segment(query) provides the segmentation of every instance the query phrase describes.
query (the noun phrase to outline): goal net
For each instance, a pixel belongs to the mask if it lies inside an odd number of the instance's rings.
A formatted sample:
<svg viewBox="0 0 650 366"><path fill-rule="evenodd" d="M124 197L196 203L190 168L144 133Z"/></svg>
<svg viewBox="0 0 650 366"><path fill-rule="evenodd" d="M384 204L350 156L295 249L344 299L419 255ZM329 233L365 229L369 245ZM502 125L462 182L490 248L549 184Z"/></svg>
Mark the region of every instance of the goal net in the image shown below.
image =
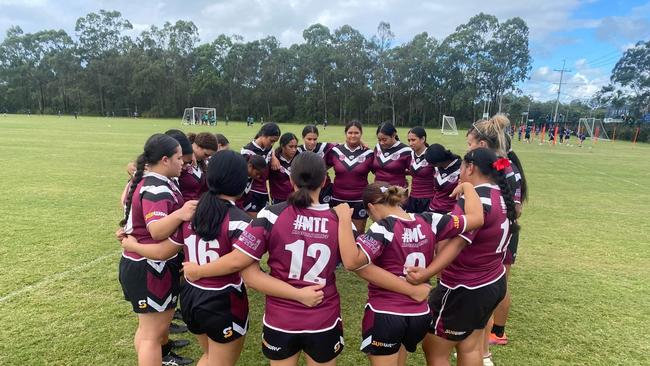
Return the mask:
<svg viewBox="0 0 650 366"><path fill-rule="evenodd" d="M443 115L442 122L441 133L447 135L458 135L458 132L456 124L455 118L456 117Z"/></svg>
<svg viewBox="0 0 650 366"><path fill-rule="evenodd" d="M587 138L608 141L610 140L606 130L603 123L602 119L590 118L580 118L579 120L577 134L584 133Z"/></svg>
<svg viewBox="0 0 650 366"><path fill-rule="evenodd" d="M183 116L182 123L186 125L216 125L216 108L194 107L191 108L185 108Z"/></svg>

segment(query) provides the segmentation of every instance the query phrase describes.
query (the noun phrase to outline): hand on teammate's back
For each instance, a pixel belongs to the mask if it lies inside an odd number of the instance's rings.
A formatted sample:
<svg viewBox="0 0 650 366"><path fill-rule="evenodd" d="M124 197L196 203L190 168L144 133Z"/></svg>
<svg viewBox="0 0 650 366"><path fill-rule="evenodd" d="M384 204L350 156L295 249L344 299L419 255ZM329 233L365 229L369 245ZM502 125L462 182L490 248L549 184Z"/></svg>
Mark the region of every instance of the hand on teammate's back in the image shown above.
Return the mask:
<svg viewBox="0 0 650 366"><path fill-rule="evenodd" d="M449 196L457 199L461 197L462 194L463 196L464 190L464 189L468 187L467 184L468 186L473 188L474 187L470 184L472 183L465 182L461 182L463 183L459 183Z"/></svg>
<svg viewBox="0 0 650 366"><path fill-rule="evenodd" d="M200 271L200 267L201 266L196 263L190 262L183 262L183 268L182 270L186 279L193 282L200 280L202 278L199 273Z"/></svg>
<svg viewBox="0 0 650 366"><path fill-rule="evenodd" d="M118 242L122 242L123 239L127 236L124 230L125 229L121 227L116 230L115 235Z"/></svg>
<svg viewBox="0 0 650 366"><path fill-rule="evenodd" d="M298 297L299 302L308 307L313 307L318 305L322 302L324 297L324 293L321 289L325 286L322 283L317 285L307 286L300 289L298 291L299 294Z"/></svg>
<svg viewBox="0 0 650 366"><path fill-rule="evenodd" d="M415 285L415 290L410 296L412 299L418 302L422 302L428 299L429 294L431 290L431 286L427 283L423 283L416 286Z"/></svg>
<svg viewBox="0 0 650 366"><path fill-rule="evenodd" d="M198 201L196 200L192 200L185 202L185 203L182 208L176 211L177 214L182 221L187 221L191 220L195 212L197 205Z"/></svg>
<svg viewBox="0 0 650 366"><path fill-rule="evenodd" d="M418 285L422 284L428 280L429 278L428 274L425 268L415 266L411 267L406 267L406 280L410 283L414 285Z"/></svg>

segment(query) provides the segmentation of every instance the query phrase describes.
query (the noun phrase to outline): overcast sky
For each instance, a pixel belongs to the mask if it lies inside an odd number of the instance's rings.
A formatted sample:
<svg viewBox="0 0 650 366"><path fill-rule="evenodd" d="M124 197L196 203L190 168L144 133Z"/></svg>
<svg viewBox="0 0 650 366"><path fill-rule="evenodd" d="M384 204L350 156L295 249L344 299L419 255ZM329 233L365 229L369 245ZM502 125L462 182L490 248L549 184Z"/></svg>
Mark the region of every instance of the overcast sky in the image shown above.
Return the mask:
<svg viewBox="0 0 650 366"><path fill-rule="evenodd" d="M46 29L63 29L73 36L76 19L88 13L102 9L119 11L132 22L134 35L153 24L161 25L166 21L191 20L198 26L202 43L210 41L220 34L240 34L248 41L274 34L284 46L302 41L302 31L311 24L321 23L333 30L347 23L369 37L373 35L380 21L389 22L396 37L396 43L401 43L424 31L437 38L444 38L472 16L480 12L492 14L503 20L516 16L523 17L530 29L530 47L533 60L531 79L520 86L524 93L539 99L554 99L560 74L552 70L561 68L564 58L571 73L566 74L567 85L563 87L562 99L566 101L590 96L608 82L612 67L625 49L640 40L650 40L650 1L560 0L531 1L527 0L471 0L443 1L377 0L326 1L276 0L183 1L177 0L105 1L97 0L0 0L0 40L4 38L4 33L11 25L19 25L26 33Z"/></svg>

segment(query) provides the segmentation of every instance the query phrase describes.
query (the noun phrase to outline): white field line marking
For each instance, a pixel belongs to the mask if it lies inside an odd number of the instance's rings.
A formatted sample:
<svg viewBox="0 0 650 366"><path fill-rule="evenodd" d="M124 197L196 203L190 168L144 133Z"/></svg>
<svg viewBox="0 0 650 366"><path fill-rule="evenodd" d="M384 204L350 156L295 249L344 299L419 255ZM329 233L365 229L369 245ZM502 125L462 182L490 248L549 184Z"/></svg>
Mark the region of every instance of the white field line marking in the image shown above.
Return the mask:
<svg viewBox="0 0 650 366"><path fill-rule="evenodd" d="M73 268L53 275L48 278L27 286L21 288L11 292L0 298L0 303L5 302L17 296L33 290L41 288L58 281L66 277L71 274L78 272L91 267L100 262L108 258L115 257L117 253L121 253L121 249L119 252L113 252L96 258L91 261L81 265Z"/></svg>

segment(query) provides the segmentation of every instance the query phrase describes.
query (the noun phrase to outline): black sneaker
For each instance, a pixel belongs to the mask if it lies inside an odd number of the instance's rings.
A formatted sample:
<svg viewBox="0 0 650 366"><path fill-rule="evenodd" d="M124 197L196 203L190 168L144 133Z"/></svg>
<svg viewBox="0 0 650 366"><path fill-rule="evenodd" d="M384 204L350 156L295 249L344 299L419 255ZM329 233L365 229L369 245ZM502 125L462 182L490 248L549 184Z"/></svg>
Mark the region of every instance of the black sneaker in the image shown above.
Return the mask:
<svg viewBox="0 0 650 366"><path fill-rule="evenodd" d="M190 341L186 339L180 339L172 340L170 339L168 344L170 344L172 348L173 348L177 349L182 348L190 344Z"/></svg>
<svg viewBox="0 0 650 366"><path fill-rule="evenodd" d="M189 365L193 363L195 361L192 359L188 358L178 355L173 352L170 352L170 353L162 358L162 365L165 366L176 366Z"/></svg>
<svg viewBox="0 0 650 366"><path fill-rule="evenodd" d="M169 332L172 334L176 334L183 333L188 331L188 329L186 325L182 325L173 323L171 323L169 327Z"/></svg>
<svg viewBox="0 0 650 366"><path fill-rule="evenodd" d="M181 312L179 309L176 309L174 313L173 319L182 321L183 320Z"/></svg>

